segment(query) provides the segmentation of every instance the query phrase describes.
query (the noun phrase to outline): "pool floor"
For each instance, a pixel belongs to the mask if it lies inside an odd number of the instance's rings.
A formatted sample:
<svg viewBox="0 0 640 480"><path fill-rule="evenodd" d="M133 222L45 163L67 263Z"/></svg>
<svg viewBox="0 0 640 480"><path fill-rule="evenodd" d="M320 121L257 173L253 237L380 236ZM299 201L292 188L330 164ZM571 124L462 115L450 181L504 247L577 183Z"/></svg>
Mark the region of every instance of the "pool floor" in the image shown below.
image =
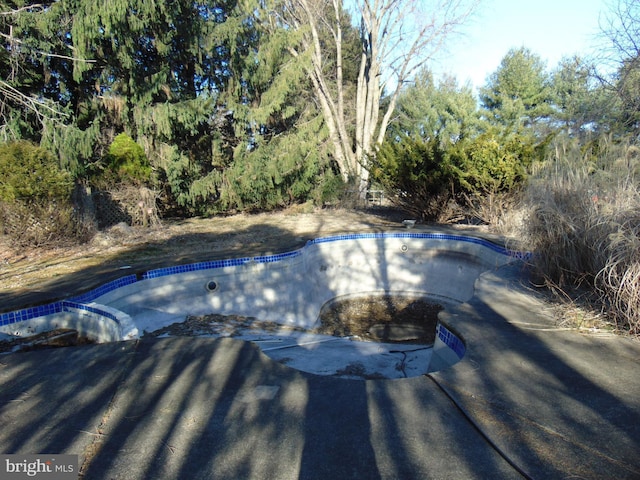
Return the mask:
<svg viewBox="0 0 640 480"><path fill-rule="evenodd" d="M407 378L421 375L427 372L433 349L431 345L426 345L364 341L355 336L343 337L307 332L301 329L294 329L268 322L262 322L249 317L216 315L214 316L190 317L184 322L175 323L152 332L146 332L144 336L161 338L176 336L193 336L219 338L228 337L254 343L271 359L296 370L319 375L353 379L385 379Z"/></svg>

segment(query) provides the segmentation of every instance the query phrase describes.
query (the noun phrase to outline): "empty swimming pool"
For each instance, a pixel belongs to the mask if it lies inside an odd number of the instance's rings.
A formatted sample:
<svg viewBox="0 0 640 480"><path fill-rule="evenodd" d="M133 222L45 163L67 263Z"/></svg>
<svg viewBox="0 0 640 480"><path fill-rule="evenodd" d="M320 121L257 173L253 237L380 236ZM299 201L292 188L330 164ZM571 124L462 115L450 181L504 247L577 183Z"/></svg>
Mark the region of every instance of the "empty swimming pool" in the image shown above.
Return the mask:
<svg viewBox="0 0 640 480"><path fill-rule="evenodd" d="M209 334L213 336L232 336L257 343L272 359L311 373L359 378L398 378L422 374L451 365L463 357L465 348L463 335L440 322L433 322L433 341L418 342L386 341L383 335L376 342L348 332L335 336L319 328L322 310L339 299L408 297L425 300L446 310L447 306L464 302L473 296L475 281L481 273L514 261L519 255L487 240L471 236L426 232L392 232L332 236L312 240L300 249L280 254L220 260L153 270L140 275L130 275L85 294L52 304L3 314L0 318L0 331L13 335L30 333L61 327L76 329L97 341L127 340L154 333L171 334L168 326L185 324L187 318L196 326L192 334ZM384 323L373 321L367 330L375 334L386 329L394 336L412 335L410 326L395 325L390 329Z"/></svg>

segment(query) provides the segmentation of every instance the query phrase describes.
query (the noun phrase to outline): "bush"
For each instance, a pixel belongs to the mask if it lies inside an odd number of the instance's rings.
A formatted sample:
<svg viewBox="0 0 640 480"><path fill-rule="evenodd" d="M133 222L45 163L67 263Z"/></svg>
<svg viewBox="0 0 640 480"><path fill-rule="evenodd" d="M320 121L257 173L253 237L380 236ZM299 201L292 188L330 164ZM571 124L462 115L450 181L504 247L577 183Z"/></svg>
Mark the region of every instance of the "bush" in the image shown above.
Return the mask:
<svg viewBox="0 0 640 480"><path fill-rule="evenodd" d="M0 183L0 224L3 234L10 236L11 243L18 247L37 246L73 242L86 239L90 232L90 228L82 224L77 217L70 199L73 186L70 176L59 168L54 158L45 150L30 143L22 141L0 145L0 169L3 173Z"/></svg>
<svg viewBox="0 0 640 480"><path fill-rule="evenodd" d="M0 171L2 175L0 179L0 200L7 202L23 201L28 202L55 201L65 201L69 199L73 186L70 175L60 169L56 161L49 152L26 141L19 141L0 145Z"/></svg>
<svg viewBox="0 0 640 480"><path fill-rule="evenodd" d="M527 168L532 162L536 154L533 139L516 134L508 135L501 135L490 132L486 132L470 140L463 140L450 148L449 160L456 182L465 192L472 195L489 193L508 192L519 186L526 177Z"/></svg>
<svg viewBox="0 0 640 480"><path fill-rule="evenodd" d="M469 198L477 199L487 195L493 196L508 193L520 187L526 177L527 168L539 153L543 146L537 146L532 139L517 134L507 135L489 131L473 138L464 138L453 144L436 137L427 140L408 136L385 142L379 152L377 163L372 172L373 176L404 209L424 219L432 220L441 219L452 211L460 211Z"/></svg>
<svg viewBox="0 0 640 480"><path fill-rule="evenodd" d="M405 135L400 141L387 141L381 147L371 172L372 179L380 183L394 201L405 210L424 220L432 220L438 217L448 202L455 188L455 178L449 164L445 153L437 139L426 141L421 138L416 139Z"/></svg>
<svg viewBox="0 0 640 480"><path fill-rule="evenodd" d="M523 199L528 212L525 234L530 248L535 252L534 263L535 270L547 285L565 293L584 286L595 296L617 328L640 334L640 193L634 172L638 172L637 147L622 144L614 145L609 142L600 142L595 148L581 149L575 142L557 144L552 156L531 176Z"/></svg>
<svg viewBox="0 0 640 480"><path fill-rule="evenodd" d="M143 148L134 141L130 136L125 133L118 134L111 144L105 159L106 170L103 173L104 178L102 180L111 185L118 184L141 185L147 185L151 183L152 169Z"/></svg>

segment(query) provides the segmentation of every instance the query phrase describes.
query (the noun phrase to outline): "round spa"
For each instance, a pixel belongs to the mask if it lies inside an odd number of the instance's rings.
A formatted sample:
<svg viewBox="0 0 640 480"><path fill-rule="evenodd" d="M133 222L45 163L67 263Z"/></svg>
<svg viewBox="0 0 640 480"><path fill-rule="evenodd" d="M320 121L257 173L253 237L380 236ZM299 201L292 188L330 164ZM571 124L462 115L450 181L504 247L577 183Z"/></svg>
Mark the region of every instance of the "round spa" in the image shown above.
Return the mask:
<svg viewBox="0 0 640 480"><path fill-rule="evenodd" d="M312 373L362 379L410 377L445 368L461 360L465 353L464 332L457 332L438 320L437 313L468 300L474 295L474 283L480 274L516 260L520 255L484 239L468 236L416 231L343 235L314 239L300 249L280 254L204 262L149 271L141 275L130 275L85 294L54 304L1 314L0 333L17 334L62 327L81 330L98 342L178 334L229 336L256 343L267 356L293 368Z"/></svg>

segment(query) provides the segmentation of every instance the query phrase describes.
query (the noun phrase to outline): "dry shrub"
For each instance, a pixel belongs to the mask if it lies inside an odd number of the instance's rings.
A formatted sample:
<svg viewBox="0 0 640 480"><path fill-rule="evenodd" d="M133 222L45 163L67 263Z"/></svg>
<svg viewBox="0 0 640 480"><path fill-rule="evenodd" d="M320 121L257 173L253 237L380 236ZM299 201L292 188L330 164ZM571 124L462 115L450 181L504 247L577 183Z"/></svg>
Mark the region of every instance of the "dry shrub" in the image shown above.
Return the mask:
<svg viewBox="0 0 640 480"><path fill-rule="evenodd" d="M533 172L523 198L527 214L524 233L528 245L535 253L533 264L542 282L556 291L571 297L573 292L586 288L602 307L617 328L640 335L640 195L635 175L638 165L633 163L637 158L637 148L629 145L616 145L606 142L598 145L595 153L582 150L574 143L558 145L553 154L542 167Z"/></svg>
<svg viewBox="0 0 640 480"><path fill-rule="evenodd" d="M26 141L17 141L0 145L0 171L2 175L0 182L0 233L7 236L11 244L16 247L43 246L56 246L85 240L90 233L90 225L86 225L71 203L71 195L73 188L73 182L70 175L59 167L57 159L47 150Z"/></svg>
<svg viewBox="0 0 640 480"><path fill-rule="evenodd" d="M600 269L599 258L593 255L595 246L599 242L598 233L594 228L593 222L596 212L584 181L586 177L577 177L572 180L562 176L550 178L545 176L532 179L524 200L529 206L527 220L527 238L532 250L536 252L536 267L546 278L561 287L575 283L580 284L585 275L593 274Z"/></svg>
<svg viewBox="0 0 640 480"><path fill-rule="evenodd" d="M124 186L119 189L111 192L113 199L123 205L131 218L131 225L144 226L153 226L161 224L157 206L159 193L146 187L128 186Z"/></svg>
<svg viewBox="0 0 640 480"><path fill-rule="evenodd" d="M596 276L596 286L610 306L611 316L616 325L621 328L628 328L633 334L640 334L640 200L636 189L633 209L619 212L612 215L608 222L611 232L607 235L603 250L606 256L606 262Z"/></svg>
<svg viewBox="0 0 640 480"><path fill-rule="evenodd" d="M160 224L160 217L158 208L159 193L146 187L122 184L107 191L99 191L94 194L98 224L100 228L106 228L123 222L132 226L155 226Z"/></svg>
<svg viewBox="0 0 640 480"><path fill-rule="evenodd" d="M475 219L477 223L488 225L491 231L497 234L519 238L519 232L523 227L522 210L519 206L519 197L517 191L508 191L503 192L492 192L462 195L461 208L465 213L465 217Z"/></svg>
<svg viewBox="0 0 640 480"><path fill-rule="evenodd" d="M14 247L22 248L26 247L61 246L80 243L88 240L93 235L93 224L86 223L79 219L74 208L70 203L58 202L32 202L16 201L14 202L0 202L0 224L3 234L7 236Z"/></svg>

